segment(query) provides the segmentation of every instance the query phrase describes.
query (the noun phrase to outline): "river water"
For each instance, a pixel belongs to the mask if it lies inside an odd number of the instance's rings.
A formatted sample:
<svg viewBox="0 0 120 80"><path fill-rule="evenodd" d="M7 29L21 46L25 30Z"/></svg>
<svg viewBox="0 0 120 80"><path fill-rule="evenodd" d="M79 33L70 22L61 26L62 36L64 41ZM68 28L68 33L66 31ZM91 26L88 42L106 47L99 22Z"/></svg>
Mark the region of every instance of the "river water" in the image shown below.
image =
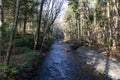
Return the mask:
<svg viewBox="0 0 120 80"><path fill-rule="evenodd" d="M49 51L47 56L46 56L45 60L40 68L37 73L37 75L31 80L103 80L101 79L97 79L99 78L93 75L90 74L92 73L88 71L87 73L84 73L83 68L84 70L84 61L82 64L80 58L77 54L78 53L68 51L65 49L69 48L69 45L60 41L54 41L56 42L52 45L51 50L52 51Z"/></svg>

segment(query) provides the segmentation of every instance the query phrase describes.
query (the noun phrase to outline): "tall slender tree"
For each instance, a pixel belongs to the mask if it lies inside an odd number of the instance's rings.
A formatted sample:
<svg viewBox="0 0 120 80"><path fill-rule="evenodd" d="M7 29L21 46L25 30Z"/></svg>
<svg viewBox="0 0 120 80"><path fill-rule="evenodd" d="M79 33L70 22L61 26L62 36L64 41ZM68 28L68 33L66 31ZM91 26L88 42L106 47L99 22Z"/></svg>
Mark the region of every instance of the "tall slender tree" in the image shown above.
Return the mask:
<svg viewBox="0 0 120 80"><path fill-rule="evenodd" d="M8 45L6 56L5 61L5 65L9 65L10 56L12 48L15 35L17 27L18 16L19 8L20 0L16 0L16 4L15 13L13 25L10 36L9 40Z"/></svg>
<svg viewBox="0 0 120 80"><path fill-rule="evenodd" d="M41 25L42 15L44 3L45 0L42 0L40 6L38 19L38 25L36 30L35 39L34 50L36 50L39 45L39 41L41 41L39 39L40 35L40 31Z"/></svg>
<svg viewBox="0 0 120 80"><path fill-rule="evenodd" d="M72 27L75 27L75 24L78 28L78 33L79 31L79 25L78 25L79 23L80 22L80 28L81 33L81 36L84 36L80 38L84 38L87 39L87 38L93 42L97 42L95 43L100 44L106 46L108 46L106 47L110 49L108 50L115 49L116 49L119 42L118 43L119 35L118 37L119 31L119 14L120 16L119 11L119 0L69 0L69 4L68 6L74 11L70 14L69 15L67 11L65 16L67 24L69 24L70 25L66 25L68 26L73 29L69 31L71 32L70 33L74 32L74 28ZM73 18L75 13L77 13L81 16L79 16L80 18L80 20L79 22L79 18L78 19L74 18ZM79 5L76 4L76 1L79 1ZM80 33L76 34L79 38L79 34ZM72 23L74 24L72 26L71 23ZM75 20L76 22L76 23L74 22ZM71 37L73 36L72 34ZM72 22L70 22L71 20ZM77 26L76 24L77 22ZM70 9L69 10L70 12ZM84 37L85 36L87 37Z"/></svg>
<svg viewBox="0 0 120 80"><path fill-rule="evenodd" d="M2 43L2 32L1 27L3 22L2 21L2 9L3 11L2 7L3 5L2 4L2 0L0 0L0 57L1 55Z"/></svg>

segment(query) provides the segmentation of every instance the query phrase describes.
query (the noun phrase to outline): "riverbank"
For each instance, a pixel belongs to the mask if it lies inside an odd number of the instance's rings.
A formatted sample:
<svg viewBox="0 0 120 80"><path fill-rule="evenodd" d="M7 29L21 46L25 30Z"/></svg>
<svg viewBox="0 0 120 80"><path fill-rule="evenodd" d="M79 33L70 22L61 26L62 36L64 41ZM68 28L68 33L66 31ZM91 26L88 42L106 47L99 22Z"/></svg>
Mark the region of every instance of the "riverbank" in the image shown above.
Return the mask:
<svg viewBox="0 0 120 80"><path fill-rule="evenodd" d="M107 56L103 55L94 49L89 47L82 47L84 48L81 47L77 49L76 52L78 53L78 57L79 55L82 59L83 60L88 64L92 66L99 72L103 74L107 75L114 80L119 80L120 78L120 61L112 58L109 56Z"/></svg>
<svg viewBox="0 0 120 80"><path fill-rule="evenodd" d="M28 34L26 38L26 36L22 36L21 38L21 36L16 38L16 41L15 41L17 45L15 46L17 47L13 47L12 53L10 57L9 66L5 66L4 64L4 60L6 55L4 54L0 56L0 80L30 80L36 73L36 72L41 65L44 60L44 59L47 54L47 53L50 49L52 42L53 44L53 39L45 40L42 46L43 49L41 51L37 50L39 51L34 51L33 48L33 44L34 40L33 36L29 35ZM8 75L10 76L5 76Z"/></svg>
<svg viewBox="0 0 120 80"><path fill-rule="evenodd" d="M23 67L24 68L19 68L22 70L16 75L16 79L14 80L31 80L31 78L35 76L37 71L41 66L47 54L47 53L50 49L50 47L52 43L44 45L49 47L44 47L44 49L41 53L38 51L34 53L35 55L34 60L31 60L29 65L28 63L28 65ZM27 61L28 61L28 60L27 59ZM34 62L31 62L32 61Z"/></svg>

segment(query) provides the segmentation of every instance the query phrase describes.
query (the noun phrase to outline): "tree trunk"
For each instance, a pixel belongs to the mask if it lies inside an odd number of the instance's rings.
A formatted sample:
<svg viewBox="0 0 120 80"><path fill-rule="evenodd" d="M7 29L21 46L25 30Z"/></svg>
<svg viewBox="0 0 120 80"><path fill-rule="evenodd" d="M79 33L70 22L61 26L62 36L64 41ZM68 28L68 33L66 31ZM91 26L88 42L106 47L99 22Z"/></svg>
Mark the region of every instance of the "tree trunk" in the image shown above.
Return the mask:
<svg viewBox="0 0 120 80"><path fill-rule="evenodd" d="M3 21L2 23L2 11L3 11L2 7L3 9L2 5L3 7L2 0L0 0L0 4L1 2L0 7L0 57L1 55L2 43L2 29L1 29Z"/></svg>
<svg viewBox="0 0 120 80"><path fill-rule="evenodd" d="M80 34L80 18L79 16L78 23L78 38L79 40L81 35Z"/></svg>
<svg viewBox="0 0 120 80"><path fill-rule="evenodd" d="M111 48L111 39L112 37L111 32L110 19L110 1L108 0L107 3L107 14L108 22L108 26L107 24L108 28L107 34L108 38L107 41L109 49Z"/></svg>
<svg viewBox="0 0 120 80"><path fill-rule="evenodd" d="M20 0L16 0L16 6L14 19L13 26L11 32L10 38L8 43L7 54L5 60L5 65L9 65L10 55L12 48L15 35L17 27L18 15L19 10L19 6Z"/></svg>
<svg viewBox="0 0 120 80"><path fill-rule="evenodd" d="M112 49L115 50L116 49L116 45L117 41L116 43L117 39L117 31L116 30L118 26L118 18L119 20L118 15L119 15L118 12L118 6L119 8L118 4L118 0L112 0L113 5L112 9L113 8L112 12L113 16L113 23L114 21L112 28L112 36L113 34L112 41Z"/></svg>
<svg viewBox="0 0 120 80"><path fill-rule="evenodd" d="M1 26L4 20L3 7L3 2L4 1L0 0L0 26Z"/></svg>
<svg viewBox="0 0 120 80"><path fill-rule="evenodd" d="M35 39L34 50L37 50L37 48L39 45L38 46L39 42L40 32L41 24L42 14L43 10L44 0L42 0L41 3L39 13L39 19L38 17L39 21L38 19L38 24L36 32Z"/></svg>
<svg viewBox="0 0 120 80"><path fill-rule="evenodd" d="M94 9L94 27L96 27L96 10L97 4L97 0L94 0L94 6L95 4Z"/></svg>
<svg viewBox="0 0 120 80"><path fill-rule="evenodd" d="M26 29L27 19L27 13L25 11L24 18L24 30L23 28L24 35L26 33Z"/></svg>
<svg viewBox="0 0 120 80"><path fill-rule="evenodd" d="M82 13L80 16L80 26L81 36L83 36L83 27L82 29L83 24Z"/></svg>

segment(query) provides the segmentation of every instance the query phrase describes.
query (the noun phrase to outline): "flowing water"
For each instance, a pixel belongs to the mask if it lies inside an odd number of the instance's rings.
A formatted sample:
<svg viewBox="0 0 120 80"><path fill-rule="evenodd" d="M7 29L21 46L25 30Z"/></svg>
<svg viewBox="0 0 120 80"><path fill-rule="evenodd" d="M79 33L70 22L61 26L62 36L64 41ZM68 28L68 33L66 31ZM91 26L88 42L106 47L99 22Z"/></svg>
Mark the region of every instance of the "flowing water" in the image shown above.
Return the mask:
<svg viewBox="0 0 120 80"><path fill-rule="evenodd" d="M88 71L87 74L83 72L84 65L83 65L84 63L81 64L81 62L80 57L76 54L78 53L68 51L65 49L69 48L69 45L65 43L58 41L56 41L52 46L51 50L46 57L44 62L43 63L42 68L41 66L37 73L37 75L31 80L103 80L101 79L95 79L98 77L94 77L92 74L91 76L91 72Z"/></svg>

